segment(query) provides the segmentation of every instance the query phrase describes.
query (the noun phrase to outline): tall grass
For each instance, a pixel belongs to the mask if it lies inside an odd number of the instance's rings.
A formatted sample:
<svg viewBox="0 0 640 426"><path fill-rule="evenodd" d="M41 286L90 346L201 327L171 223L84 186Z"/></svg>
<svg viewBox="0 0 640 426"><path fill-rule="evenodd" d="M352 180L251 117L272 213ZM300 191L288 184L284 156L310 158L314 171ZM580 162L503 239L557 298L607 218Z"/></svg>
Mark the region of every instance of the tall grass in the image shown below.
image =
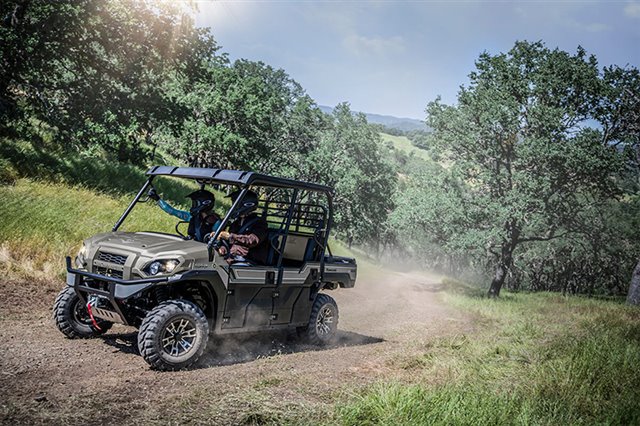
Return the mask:
<svg viewBox="0 0 640 426"><path fill-rule="evenodd" d="M338 422L345 424L640 424L640 311L616 302L564 297L556 294L515 295L506 293L503 299L496 301L461 295L447 295L450 303L473 314L481 331L473 336L460 336L438 339L420 357L419 362L408 363L416 370L417 380L412 384L380 383L356 395L337 409Z"/></svg>

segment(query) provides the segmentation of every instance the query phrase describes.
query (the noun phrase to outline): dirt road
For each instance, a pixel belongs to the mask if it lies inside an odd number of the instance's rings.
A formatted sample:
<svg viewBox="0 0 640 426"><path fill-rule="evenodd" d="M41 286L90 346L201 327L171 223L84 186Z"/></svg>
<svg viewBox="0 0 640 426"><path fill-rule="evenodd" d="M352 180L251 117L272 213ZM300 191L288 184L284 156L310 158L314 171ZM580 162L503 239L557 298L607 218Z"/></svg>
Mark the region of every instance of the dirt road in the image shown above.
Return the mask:
<svg viewBox="0 0 640 426"><path fill-rule="evenodd" d="M3 423L55 424L102 423L245 424L280 423L286 421L315 423L330 418L335 403L365 385L381 380L410 380L414 372L406 366L437 336L469 332L471 322L463 315L440 302L440 277L417 273L398 273L381 270L358 279L356 289L331 291L340 308L339 343L321 350L303 345L287 334L246 335L239 339L213 340L198 367L187 371L164 373L152 371L137 353L135 329L115 325L104 337L91 340L68 340L54 327L49 309L62 283L11 281L0 281L0 411Z"/></svg>

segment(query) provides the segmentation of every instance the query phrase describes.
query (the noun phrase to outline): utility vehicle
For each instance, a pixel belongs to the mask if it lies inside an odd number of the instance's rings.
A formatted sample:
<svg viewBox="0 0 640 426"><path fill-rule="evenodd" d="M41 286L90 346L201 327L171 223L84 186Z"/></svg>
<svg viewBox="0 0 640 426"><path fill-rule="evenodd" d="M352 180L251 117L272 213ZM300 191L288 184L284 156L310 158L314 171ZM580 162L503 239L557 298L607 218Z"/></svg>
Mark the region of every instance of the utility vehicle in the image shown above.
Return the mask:
<svg viewBox="0 0 640 426"><path fill-rule="evenodd" d="M138 327L138 351L153 369L176 370L191 366L203 353L211 335L293 328L314 344L326 344L335 337L338 321L338 309L334 299L322 291L354 287L357 271L355 259L331 255L328 245L333 213L333 189L326 186L251 172L219 169L156 166L146 171L147 180L109 233L99 234L85 240L74 261L67 256L67 285L56 298L53 317L60 331L70 338L88 338L103 334L115 323ZM175 234L155 232L123 232L118 230L137 204L149 201L145 194L153 185L154 179L186 178L197 182L201 188L211 187L241 190L208 244L189 239L180 232L180 223L176 223ZM215 248L220 234L232 220L248 190L261 194L257 212L269 225L268 239L269 255L266 264L228 264Z"/></svg>

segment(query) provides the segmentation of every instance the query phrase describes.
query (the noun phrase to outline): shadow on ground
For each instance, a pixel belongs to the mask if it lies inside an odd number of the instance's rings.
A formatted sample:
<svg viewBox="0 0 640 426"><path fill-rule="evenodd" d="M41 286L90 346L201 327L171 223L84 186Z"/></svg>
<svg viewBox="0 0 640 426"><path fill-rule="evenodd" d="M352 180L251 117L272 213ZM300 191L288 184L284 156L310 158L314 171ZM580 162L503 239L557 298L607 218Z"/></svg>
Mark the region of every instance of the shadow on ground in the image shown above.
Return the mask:
<svg viewBox="0 0 640 426"><path fill-rule="evenodd" d="M137 344L137 338L138 334L134 332L132 333L127 333L107 334L102 337L103 341L107 344L114 347L123 353L139 355Z"/></svg>
<svg viewBox="0 0 640 426"><path fill-rule="evenodd" d="M295 332L279 332L245 333L235 336L215 337L211 335L206 351L193 369L240 364L272 356L314 351L321 351L338 348L373 344L383 342L382 338L369 336L347 331L338 331L335 342L322 346L317 346L304 343L303 339L297 336ZM104 343L113 347L124 353L131 354L139 354L137 346L137 333L128 333L108 334L102 337Z"/></svg>

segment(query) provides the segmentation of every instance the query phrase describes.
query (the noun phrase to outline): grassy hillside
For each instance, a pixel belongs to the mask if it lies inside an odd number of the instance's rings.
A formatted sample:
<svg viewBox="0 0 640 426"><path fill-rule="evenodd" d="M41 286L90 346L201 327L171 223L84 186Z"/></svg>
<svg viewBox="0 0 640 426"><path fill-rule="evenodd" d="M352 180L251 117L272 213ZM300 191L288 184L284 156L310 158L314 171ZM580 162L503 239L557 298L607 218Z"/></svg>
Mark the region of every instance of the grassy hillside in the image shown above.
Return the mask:
<svg viewBox="0 0 640 426"><path fill-rule="evenodd" d="M71 187L58 183L44 183L21 179L13 186L0 186L0 215L3 219L0 223L0 239L1 245L0 270L3 274L26 276L54 273L59 276L63 273L63 260L66 255L74 255L83 239L100 232L108 232L131 200L131 196L117 196L101 194L89 189L78 187ZM137 206L122 227L123 230L155 230L172 233L176 220L163 212L153 204Z"/></svg>
<svg viewBox="0 0 640 426"><path fill-rule="evenodd" d="M107 157L89 157L57 152L47 145L35 145L30 142L0 138L0 161L3 171L2 175L12 175L16 178L21 177L48 182L52 182L85 187L101 193L117 196L135 194L146 179L144 174L146 170L135 166L112 161ZM197 186L185 180L163 179L154 183L165 198L180 205L185 205L184 195L194 190ZM164 164L164 159L160 158L153 164Z"/></svg>
<svg viewBox="0 0 640 426"><path fill-rule="evenodd" d="M390 142L396 150L406 153L408 155L412 154L419 158L427 160L432 160L428 153L424 150L413 145L407 137L403 136L397 136L391 135L384 133L380 133L381 136L384 142Z"/></svg>
<svg viewBox="0 0 640 426"><path fill-rule="evenodd" d="M416 379L411 383L379 383L355 395L336 410L339 423L350 425L373 424L640 424L640 368L640 310L619 303L544 293L534 294L505 294L497 301L458 294L449 294L445 297L449 303L476 316L479 332L438 339L424 344L422 355L397 360L394 366L413 371Z"/></svg>

